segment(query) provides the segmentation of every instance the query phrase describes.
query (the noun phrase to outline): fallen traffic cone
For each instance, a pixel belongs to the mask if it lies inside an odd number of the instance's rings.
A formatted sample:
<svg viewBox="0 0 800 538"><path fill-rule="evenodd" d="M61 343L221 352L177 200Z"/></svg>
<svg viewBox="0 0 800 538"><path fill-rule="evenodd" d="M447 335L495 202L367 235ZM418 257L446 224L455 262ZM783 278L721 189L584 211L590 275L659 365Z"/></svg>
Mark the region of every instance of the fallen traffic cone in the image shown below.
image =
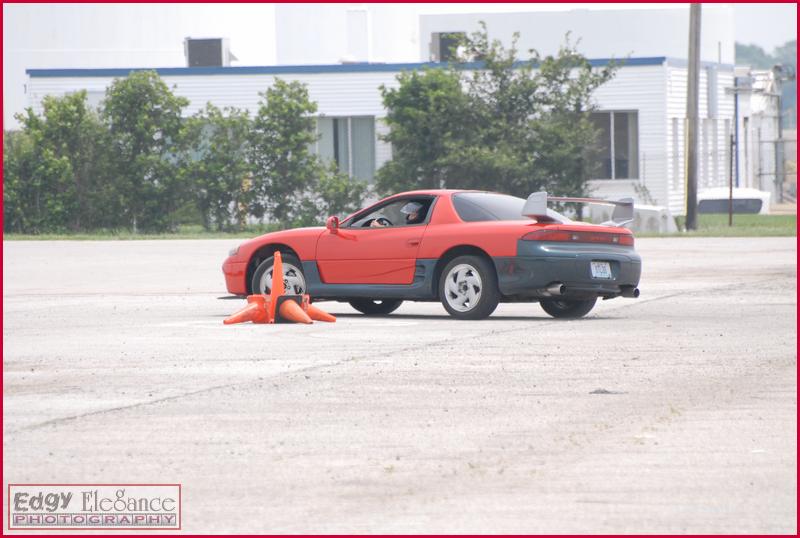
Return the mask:
<svg viewBox="0 0 800 538"><path fill-rule="evenodd" d="M283 274L281 253L275 250L273 260L273 271L270 295L260 294L251 295L247 297L248 305L225 320L224 324L232 324L250 321L258 323L292 322L310 324L313 320L329 322L336 322L335 317L310 304L310 295L286 295Z"/></svg>
<svg viewBox="0 0 800 538"><path fill-rule="evenodd" d="M292 298L286 297L281 303L278 309L278 319L300 323L311 324L312 320L299 304Z"/></svg>
<svg viewBox="0 0 800 538"><path fill-rule="evenodd" d="M328 322L336 322L336 317L308 303L305 303L306 308L306 312L312 320Z"/></svg>
<svg viewBox="0 0 800 538"><path fill-rule="evenodd" d="M248 304L242 309L224 320L224 324L228 324L243 323L249 321L256 323L269 323L271 318L269 316L268 303L272 303L268 295L251 295L247 297Z"/></svg>

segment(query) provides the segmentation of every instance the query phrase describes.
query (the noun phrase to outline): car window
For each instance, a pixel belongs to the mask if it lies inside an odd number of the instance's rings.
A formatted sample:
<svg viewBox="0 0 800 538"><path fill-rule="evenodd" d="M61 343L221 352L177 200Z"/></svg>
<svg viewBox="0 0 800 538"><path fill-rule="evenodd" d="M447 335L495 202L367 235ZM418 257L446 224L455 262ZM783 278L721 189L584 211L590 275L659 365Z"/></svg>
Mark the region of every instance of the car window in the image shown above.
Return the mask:
<svg viewBox="0 0 800 538"><path fill-rule="evenodd" d="M356 228L365 228L370 226L374 220L379 219L386 226L405 226L425 223L428 219L433 199L429 197L424 198L405 198L385 204L363 215L357 215L356 219L349 223L347 227ZM403 212L407 205L412 202L420 205L416 217L412 219L413 216Z"/></svg>
<svg viewBox="0 0 800 538"><path fill-rule="evenodd" d="M468 192L453 194L453 205L460 218L466 222L493 221L522 220L529 218L522 215L522 211L525 203L524 199L513 196L495 193L481 192ZM550 218L559 222L571 222L568 218L555 211L548 208L547 213Z"/></svg>

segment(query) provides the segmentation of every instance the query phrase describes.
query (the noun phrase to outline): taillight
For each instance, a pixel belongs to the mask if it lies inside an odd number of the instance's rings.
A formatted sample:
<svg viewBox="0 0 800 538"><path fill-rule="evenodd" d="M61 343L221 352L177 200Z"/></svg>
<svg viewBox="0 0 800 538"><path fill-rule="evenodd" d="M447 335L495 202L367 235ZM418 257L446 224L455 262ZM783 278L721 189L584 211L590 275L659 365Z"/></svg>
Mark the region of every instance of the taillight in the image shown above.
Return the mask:
<svg viewBox="0 0 800 538"><path fill-rule="evenodd" d="M605 232L583 231L573 231L553 229L544 229L531 232L523 236L521 240L532 241L567 242L616 244L628 246L633 246L634 242L634 237L630 234L620 234Z"/></svg>

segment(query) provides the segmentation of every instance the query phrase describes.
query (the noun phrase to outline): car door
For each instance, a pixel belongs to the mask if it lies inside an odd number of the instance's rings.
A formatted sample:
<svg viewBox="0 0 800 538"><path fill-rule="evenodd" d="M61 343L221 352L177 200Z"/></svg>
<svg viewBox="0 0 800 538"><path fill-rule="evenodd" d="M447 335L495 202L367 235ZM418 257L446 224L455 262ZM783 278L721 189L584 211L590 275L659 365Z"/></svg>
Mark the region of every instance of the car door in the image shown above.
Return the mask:
<svg viewBox="0 0 800 538"><path fill-rule="evenodd" d="M417 254L427 223L427 218L424 223L412 225L396 225L384 227L346 227L336 234L326 231L320 237L317 244L317 263L322 281L327 284L409 284L413 282Z"/></svg>

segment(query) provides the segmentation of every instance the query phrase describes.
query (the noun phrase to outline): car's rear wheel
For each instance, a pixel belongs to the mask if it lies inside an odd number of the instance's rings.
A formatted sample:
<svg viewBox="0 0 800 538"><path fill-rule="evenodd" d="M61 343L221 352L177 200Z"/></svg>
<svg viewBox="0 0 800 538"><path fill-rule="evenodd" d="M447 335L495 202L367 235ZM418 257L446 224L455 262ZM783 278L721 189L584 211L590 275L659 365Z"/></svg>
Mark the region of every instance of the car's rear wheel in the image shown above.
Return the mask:
<svg viewBox="0 0 800 538"><path fill-rule="evenodd" d="M302 264L296 256L286 253L281 254L282 261L284 286L286 294L301 295L307 293L307 287L305 278L302 269ZM274 256L270 256L259 264L254 273L251 282L252 294L270 294L273 276Z"/></svg>
<svg viewBox="0 0 800 538"><path fill-rule="evenodd" d="M468 255L458 257L449 262L442 272L439 284L439 296L444 307L450 315L459 319L473 320L487 318L496 308L500 299L496 273L491 263L483 257Z"/></svg>
<svg viewBox="0 0 800 538"><path fill-rule="evenodd" d="M355 299L348 302L352 307L362 313L368 315L387 315L394 311L402 304L403 300L384 300L362 299Z"/></svg>
<svg viewBox="0 0 800 538"><path fill-rule="evenodd" d="M584 316L592 310L597 300L597 298L586 300L573 300L551 299L544 299L540 300L541 307L550 315L555 318L579 318Z"/></svg>

